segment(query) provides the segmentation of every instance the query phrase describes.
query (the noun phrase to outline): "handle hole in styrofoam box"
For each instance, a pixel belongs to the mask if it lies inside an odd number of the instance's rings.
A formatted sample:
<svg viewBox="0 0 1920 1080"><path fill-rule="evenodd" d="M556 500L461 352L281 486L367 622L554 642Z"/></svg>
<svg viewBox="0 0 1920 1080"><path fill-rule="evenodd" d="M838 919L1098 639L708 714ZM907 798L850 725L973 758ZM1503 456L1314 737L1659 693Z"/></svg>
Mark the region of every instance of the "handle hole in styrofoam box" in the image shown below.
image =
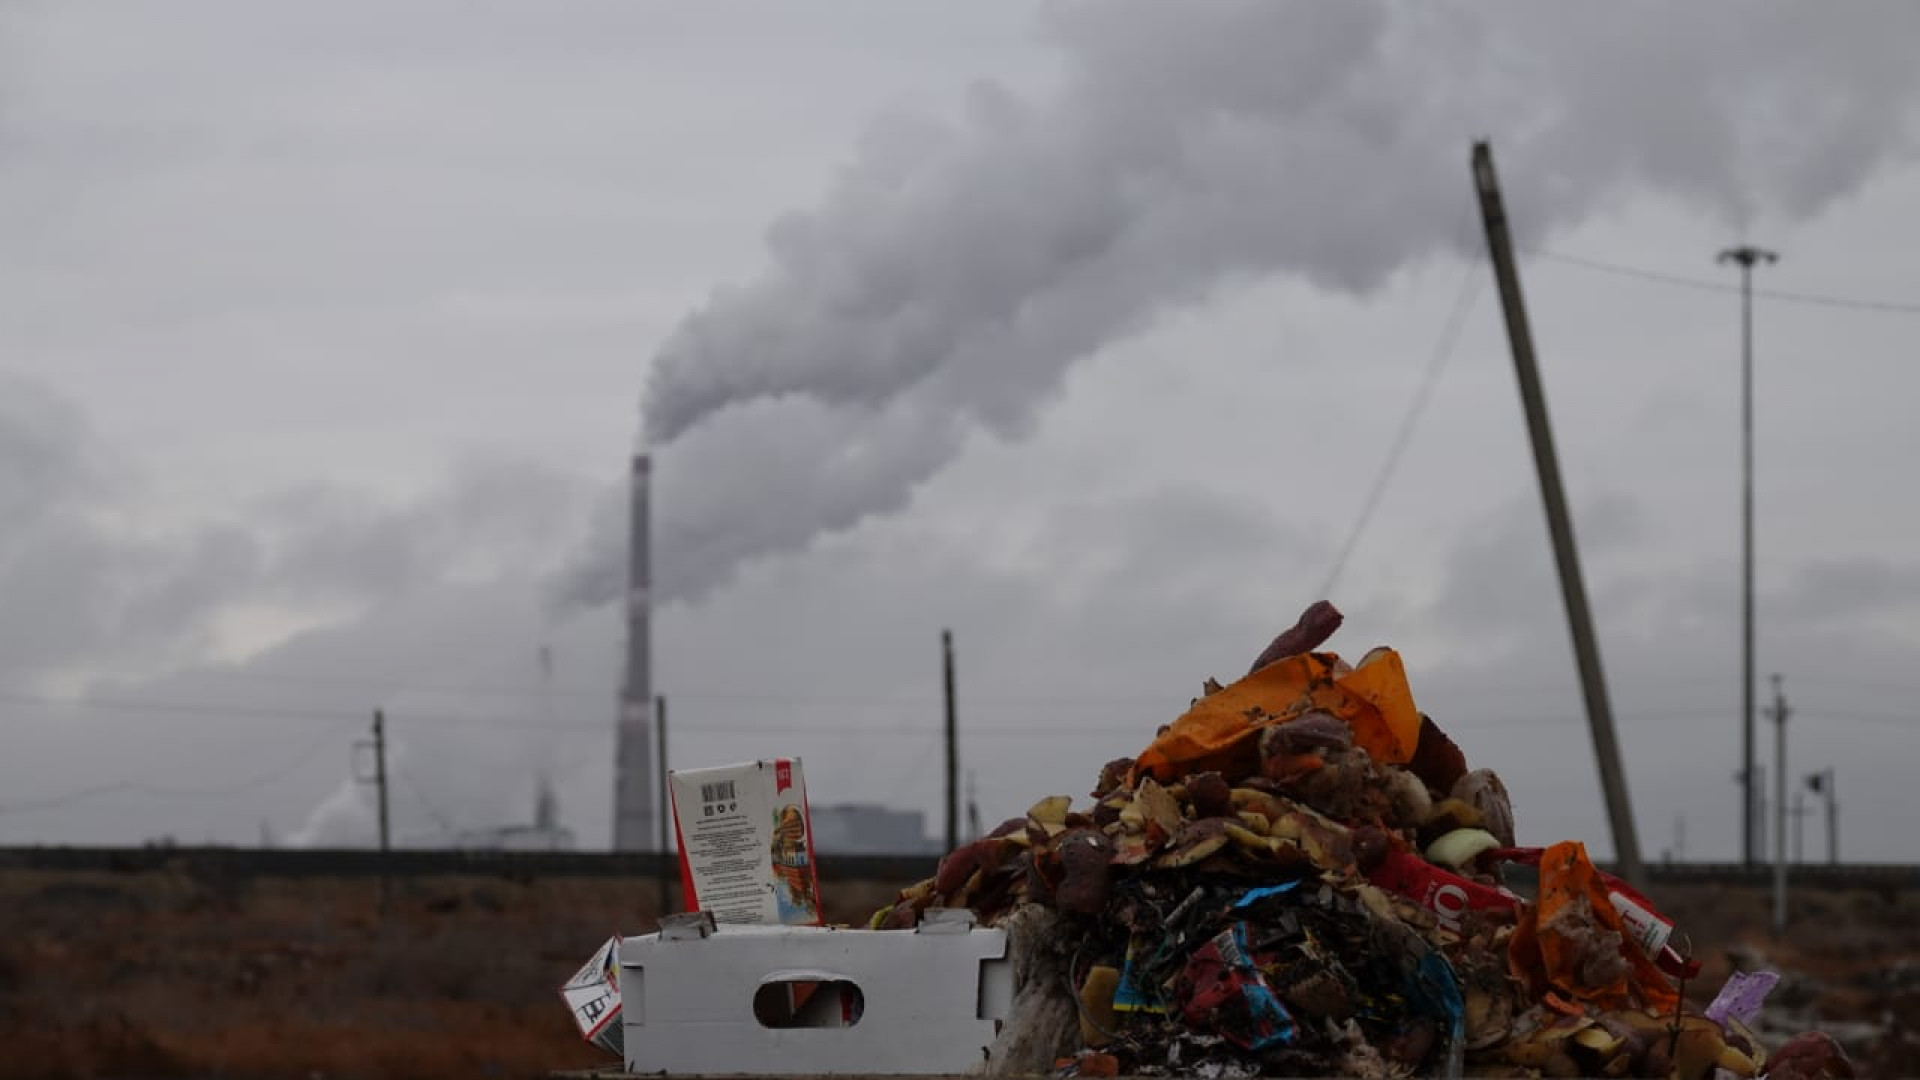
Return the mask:
<svg viewBox="0 0 1920 1080"><path fill-rule="evenodd" d="M759 985L753 1000L753 1014L764 1028L827 1028L850 1027L857 1023L864 1011L864 993L851 981L794 980L769 982Z"/></svg>

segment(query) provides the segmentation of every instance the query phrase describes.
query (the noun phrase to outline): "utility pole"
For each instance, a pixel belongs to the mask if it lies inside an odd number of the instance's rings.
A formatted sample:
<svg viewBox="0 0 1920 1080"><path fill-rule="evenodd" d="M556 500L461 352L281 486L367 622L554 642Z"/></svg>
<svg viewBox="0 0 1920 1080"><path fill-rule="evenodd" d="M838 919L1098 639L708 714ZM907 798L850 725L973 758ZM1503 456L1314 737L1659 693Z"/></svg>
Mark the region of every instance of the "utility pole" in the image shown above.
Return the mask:
<svg viewBox="0 0 1920 1080"><path fill-rule="evenodd" d="M1793 836L1791 862L1796 866L1804 864L1804 834L1804 817L1811 812L1804 804L1804 792L1795 790L1792 808L1790 812L1793 819Z"/></svg>
<svg viewBox="0 0 1920 1080"><path fill-rule="evenodd" d="M370 749L374 756L374 774L370 777L360 776L356 765L356 781L376 786L379 848L384 853L390 850L390 839L388 801L388 785L385 759L384 717L382 710L375 710L372 725L372 739L355 742L355 752Z"/></svg>
<svg viewBox="0 0 1920 1080"><path fill-rule="evenodd" d="M977 790L977 777L971 769L967 773L967 838L969 842L981 839L983 832Z"/></svg>
<svg viewBox="0 0 1920 1080"><path fill-rule="evenodd" d="M378 796L378 812L380 849L384 854L390 851L389 789L387 775L384 730L384 719L382 711L375 710L373 728Z"/></svg>
<svg viewBox="0 0 1920 1080"><path fill-rule="evenodd" d="M1777 262L1778 253L1747 245L1720 251L1717 261L1737 263L1741 268L1742 290L1742 451L1743 637L1742 716L1744 861L1749 868L1755 863L1759 849L1754 819L1755 711L1755 650L1754 611L1752 317L1751 291L1752 271L1755 265Z"/></svg>
<svg viewBox="0 0 1920 1080"><path fill-rule="evenodd" d="M1776 936L1784 933L1787 921L1786 792L1787 763L1786 758L1786 724L1790 714L1782 688L1782 676L1775 673L1772 677L1775 696L1772 712L1776 728L1775 769L1774 902L1773 922Z"/></svg>
<svg viewBox="0 0 1920 1080"><path fill-rule="evenodd" d="M959 834L957 724L954 659L951 630L942 630L945 718L945 832L946 850L950 852L959 847Z"/></svg>
<svg viewBox="0 0 1920 1080"><path fill-rule="evenodd" d="M376 785L379 849L384 855L390 851L389 807L383 711L376 709L373 716L372 740L355 742L355 752L371 748L374 756L374 776L368 777L360 776L356 760L355 781ZM390 899L391 885L384 858L380 879L380 905L383 912L387 909Z"/></svg>
<svg viewBox="0 0 1920 1080"><path fill-rule="evenodd" d="M1541 381L1539 376L1508 225L1488 143L1478 142L1473 147L1472 169L1503 309L1567 615L1621 878L1641 887L1645 882L1628 792L1570 518L1566 504Z"/></svg>

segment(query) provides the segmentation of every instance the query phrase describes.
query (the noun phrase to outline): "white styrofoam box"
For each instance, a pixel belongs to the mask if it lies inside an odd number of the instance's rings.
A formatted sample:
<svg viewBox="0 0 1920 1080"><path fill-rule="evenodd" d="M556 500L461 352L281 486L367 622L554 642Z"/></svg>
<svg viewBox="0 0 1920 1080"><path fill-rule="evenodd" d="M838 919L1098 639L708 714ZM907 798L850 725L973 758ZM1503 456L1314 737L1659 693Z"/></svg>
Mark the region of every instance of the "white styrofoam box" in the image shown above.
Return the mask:
<svg viewBox="0 0 1920 1080"><path fill-rule="evenodd" d="M635 1073L704 1074L955 1074L979 1067L1013 1004L1013 982L1004 930L975 928L967 913L957 912L925 922L916 930L886 931L724 924L678 918L658 934L623 939L619 951L626 1069ZM756 997L764 1004L783 983L817 987L784 1026L768 1027L756 1016ZM832 984L852 984L860 993L843 997Z"/></svg>

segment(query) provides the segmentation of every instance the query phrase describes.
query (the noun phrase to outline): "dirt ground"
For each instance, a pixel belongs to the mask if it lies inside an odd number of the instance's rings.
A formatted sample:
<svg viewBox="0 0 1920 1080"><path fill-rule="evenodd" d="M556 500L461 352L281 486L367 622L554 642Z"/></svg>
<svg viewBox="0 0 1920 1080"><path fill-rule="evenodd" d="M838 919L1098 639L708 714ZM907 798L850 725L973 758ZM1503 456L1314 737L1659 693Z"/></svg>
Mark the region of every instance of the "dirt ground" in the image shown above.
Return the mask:
<svg viewBox="0 0 1920 1080"><path fill-rule="evenodd" d="M1771 932L1771 897L1762 889L1696 885L1653 889L1652 898L1690 935L1703 966L1702 977L1687 988L1689 998L1704 1006L1732 969L1731 954L1744 946L1750 959L1786 975L1769 1004L1782 1006L1769 1012L1797 1029L1816 1027L1831 1031L1847 1045L1863 1077L1920 1077L1920 893L1912 890L1828 890L1808 888L1792 894L1788 932L1777 939Z"/></svg>
<svg viewBox="0 0 1920 1080"><path fill-rule="evenodd" d="M659 890L652 880L610 877L510 878L437 876L397 881L384 914L377 878L219 878L178 867L131 872L0 870L0 1078L227 1076L247 1080L445 1076L512 1078L612 1063L579 1040L554 990L607 936L651 929ZM1690 885L1654 890L1654 899L1688 931L1708 970L1688 993L1704 1005L1729 969L1728 949L1745 945L1801 976L1793 989L1825 1024L1881 1025L1892 1029L1859 1057L1865 1076L1920 1076L1920 897L1911 892L1806 892L1797 899L1793 932L1776 942L1767 930L1767 898L1757 890ZM856 921L890 898L900 882L834 881L822 882L832 920Z"/></svg>
<svg viewBox="0 0 1920 1080"><path fill-rule="evenodd" d="M652 929L660 890L653 880L582 877L525 880L443 877L396 881L384 915L378 879L276 878L213 880L184 871L120 873L11 871L0 874L0 1078L214 1076L251 1080L428 1076L523 1077L604 1064L611 1060L581 1042L555 990L608 936ZM893 895L887 886L829 880L824 885L833 919L861 917Z"/></svg>

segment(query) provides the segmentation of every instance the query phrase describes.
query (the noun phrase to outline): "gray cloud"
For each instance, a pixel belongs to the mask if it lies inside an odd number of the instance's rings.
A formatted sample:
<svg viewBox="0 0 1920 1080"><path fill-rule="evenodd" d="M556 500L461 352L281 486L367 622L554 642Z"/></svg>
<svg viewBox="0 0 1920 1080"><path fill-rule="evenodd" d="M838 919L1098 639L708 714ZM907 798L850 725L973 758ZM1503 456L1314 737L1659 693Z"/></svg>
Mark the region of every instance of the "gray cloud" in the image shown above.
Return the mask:
<svg viewBox="0 0 1920 1080"><path fill-rule="evenodd" d="M577 488L550 470L513 461L470 458L417 500L384 500L348 489L306 487L257 498L237 516L159 529L141 522L150 498L138 475L112 447L95 436L80 409L35 382L0 372L0 502L9 526L0 536L0 654L25 683L118 668L141 670L191 660L212 649L219 619L237 608L275 604L296 612L315 603L354 605L442 582L545 567L556 549L573 540Z"/></svg>
<svg viewBox="0 0 1920 1080"><path fill-rule="evenodd" d="M15 842L131 842L151 833L249 843L260 820L322 840L369 842L364 790L348 786L347 748L384 704L406 769L394 806L402 839L525 817L538 771L559 776L567 821L602 845L618 627L612 609L550 621L533 588L564 547L595 593L620 589L625 498L607 491L587 542L588 486L616 477L630 448L637 351L668 341L683 312L742 320L769 373L723 356L720 406L659 448L660 578L679 598L658 620L659 685L674 701L674 757L690 765L800 752L820 797L939 807L938 628L959 633L964 757L990 818L1084 785L1095 763L1133 750L1210 675L1229 675L1309 598L1366 492L1461 274L1481 277L1464 187L1466 141L1491 134L1524 241L1595 258L1706 277L1717 249L1746 235L1784 250L1769 285L1897 301L1916 270L1890 225L1915 214L1907 8L1663 7L1048 7L1034 46L1018 8L878 2L660 10L583 3L563 23L470 4L454 19L349 3L298 13L198 0L187 9L19 4L0 11L0 314L9 362L58 392L4 386L0 494L5 688L74 702L6 701L0 832ZM1527 290L1648 847L1684 812L1692 857L1731 852L1738 615L1737 298L1531 260ZM1911 558L1917 518L1887 479L1915 452L1907 324L1889 316L1762 302L1759 312L1761 670L1787 674L1795 762L1839 767L1853 855L1910 859ZM1499 324L1486 293L1334 600L1350 613L1337 649L1401 646L1423 704L1514 785L1529 839L1604 838L1578 697ZM563 692L550 714L530 691L537 642L558 651ZM14 804L125 779L144 785L19 813ZM799 206L762 248L760 223Z"/></svg>
<svg viewBox="0 0 1920 1080"><path fill-rule="evenodd" d="M1670 193L1730 222L1764 209L1807 216L1854 190L1879 162L1912 150L1915 72L1900 48L1920 14L1887 7L1854 24L1788 4L1623 13L1516 6L1403 9L1224 2L1203 5L1053 4L1043 27L1067 72L1056 95L1025 97L984 82L973 87L956 119L894 116L875 126L820 206L782 217L767 234L768 265L689 314L656 353L643 404L647 438L672 450L689 438L734 445L724 463L695 452L666 464L721 492L744 482L726 473L778 476L782 503L713 499L662 508L663 534L702 546L661 545L668 596L700 596L745 558L790 549L893 507L957 451L956 427L1021 435L1076 361L1228 282L1256 275L1293 274L1330 290L1367 293L1408 262L1461 243L1465 147L1474 135L1493 135L1525 235L1542 239L1634 193ZM804 465L818 455L826 415L847 455L893 457L891 468L836 473L819 500ZM614 572L585 566L566 591L604 601ZM752 403L772 401L799 416L790 435ZM926 436L918 446L904 438L902 415Z"/></svg>
<svg viewBox="0 0 1920 1080"><path fill-rule="evenodd" d="M1512 791L1526 843L1578 837L1598 851L1609 851L1588 730L1560 595L1537 505L1516 503L1460 538L1429 607L1399 612L1393 621L1420 700L1477 763L1499 769ZM1650 859L1673 847L1677 820L1686 819L1686 858L1723 858L1738 848L1738 795L1732 779L1740 766L1738 561L1718 557L1672 567L1647 563L1642 545L1617 547L1599 530L1588 530L1585 567L1615 721L1627 767L1643 852ZM1760 692L1766 706L1768 673L1782 672L1799 719L1789 727L1792 777L1831 765L1848 777L1864 819L1849 826L1855 850L1900 851L1898 790L1908 725L1902 718L1913 640L1886 627L1911 627L1920 616L1919 565L1813 557L1776 570L1758 601ZM1639 514L1631 497L1617 491L1575 508L1575 523ZM1773 733L1764 714L1759 720L1758 764L1771 771Z"/></svg>
<svg viewBox="0 0 1920 1080"><path fill-rule="evenodd" d="M152 495L116 449L93 433L82 410L35 382L0 371L0 498L8 524L0 539L0 712L34 772L0 780L10 792L43 790L47 776L104 777L97 798L76 808L0 799L0 831L18 839L39 835L56 813L68 838L122 841L165 833L188 839L251 840L255 819L277 824L288 843L361 843L372 837L364 796L347 771L347 751L377 705L421 721L397 729L395 766L405 775L406 802L397 815L404 839L450 842L444 822L505 823L524 819L539 770L569 784L601 758L573 751L582 726L563 717L572 700L543 699L526 678L537 641L560 642L569 661L598 674L612 658L579 643L605 635L592 619L559 630L544 627L531 600L534 580L577 535L579 488L550 469L490 456L464 458L442 482L413 498L382 498L343 486L303 486L244 501L233 515L157 529L143 521ZM264 613L269 626L226 641L226 623ZM518 689L505 696L461 689L503 683ZM240 660L210 662L239 647Z"/></svg>
<svg viewBox="0 0 1920 1080"><path fill-rule="evenodd" d="M1825 557L1806 562L1767 601L1770 611L1785 619L1825 626L1837 621L1858 623L1873 616L1904 612L1920 602L1920 566L1869 557Z"/></svg>
<svg viewBox="0 0 1920 1080"><path fill-rule="evenodd" d="M451 577L490 576L545 561L556 541L571 536L578 495L573 479L543 466L491 456L460 459L440 484L416 499L384 501L355 490L314 485L278 492L255 501L276 542L276 560L270 577L288 591L337 589L352 595L399 590Z"/></svg>
<svg viewBox="0 0 1920 1080"><path fill-rule="evenodd" d="M354 782L354 742L367 739L373 709L386 710L393 777L391 801L394 835L402 844L448 844L464 829L529 821L536 782L544 774L557 784L565 818L592 842L605 843L613 665L612 620L580 619L556 627L539 618L529 576L508 574L482 582L427 581L300 632L241 660L183 662L168 673L97 679L72 699L33 707L12 698L1 707L15 743L32 751L0 762L0 842L27 842L54 836L65 842L125 843L167 833L185 842L253 843L263 822L282 843L365 846L376 841L370 788ZM555 685L543 688L535 659L542 644L557 657ZM60 793L111 787L122 786L62 805ZM36 808L35 797L52 795L56 804Z"/></svg>
<svg viewBox="0 0 1920 1080"><path fill-rule="evenodd" d="M195 644L206 629L212 603L252 576L259 556L249 539L224 530L185 540L144 534L126 524L123 498L129 484L76 406L34 382L0 371L0 510L7 524L0 532L0 649L8 668L44 677L81 660L146 664L166 659Z"/></svg>

